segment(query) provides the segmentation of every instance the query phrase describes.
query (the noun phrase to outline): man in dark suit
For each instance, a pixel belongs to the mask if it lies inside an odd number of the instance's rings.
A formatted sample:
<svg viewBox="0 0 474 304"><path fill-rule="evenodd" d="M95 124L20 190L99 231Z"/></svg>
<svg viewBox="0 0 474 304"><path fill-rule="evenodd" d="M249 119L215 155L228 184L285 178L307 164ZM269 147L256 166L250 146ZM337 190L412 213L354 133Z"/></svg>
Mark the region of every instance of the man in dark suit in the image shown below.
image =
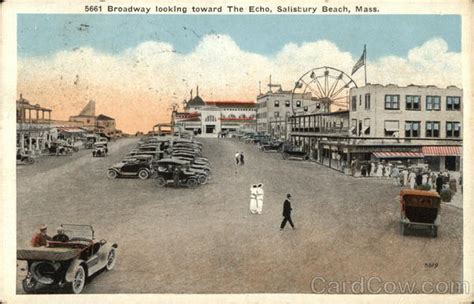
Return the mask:
<svg viewBox="0 0 474 304"><path fill-rule="evenodd" d="M295 228L291 218L291 212L292 210L290 201L291 199L291 195L289 194L287 194L287 198L284 202L283 206L283 210L282 217L283 215L283 220L280 226L280 231L283 230L287 222L289 222L293 230Z"/></svg>

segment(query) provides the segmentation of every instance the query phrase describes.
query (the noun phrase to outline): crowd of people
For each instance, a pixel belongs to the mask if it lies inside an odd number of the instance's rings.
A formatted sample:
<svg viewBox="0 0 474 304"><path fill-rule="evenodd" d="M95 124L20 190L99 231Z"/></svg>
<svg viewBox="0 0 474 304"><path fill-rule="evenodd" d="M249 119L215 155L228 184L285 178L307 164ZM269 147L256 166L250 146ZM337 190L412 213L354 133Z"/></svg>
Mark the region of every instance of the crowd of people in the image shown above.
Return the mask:
<svg viewBox="0 0 474 304"><path fill-rule="evenodd" d="M452 193L456 193L459 187L462 193L462 173L457 180L447 169L443 172L436 172L424 167L408 166L401 165L397 163L385 162L386 161L376 162L366 162L360 163L357 159L352 161L350 167L352 176L356 176L359 172L361 177L386 177L394 179L395 184L413 189L435 190L441 195L441 191L449 189Z"/></svg>

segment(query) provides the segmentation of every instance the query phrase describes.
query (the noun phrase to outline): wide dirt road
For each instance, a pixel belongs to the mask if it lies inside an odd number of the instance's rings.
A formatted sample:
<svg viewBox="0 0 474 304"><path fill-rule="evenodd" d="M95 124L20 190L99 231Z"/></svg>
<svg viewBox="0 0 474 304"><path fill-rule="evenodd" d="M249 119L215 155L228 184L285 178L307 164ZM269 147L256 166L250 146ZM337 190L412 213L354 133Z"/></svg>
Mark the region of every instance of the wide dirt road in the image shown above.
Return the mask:
<svg viewBox="0 0 474 304"><path fill-rule="evenodd" d="M399 213L398 193L400 188L390 181L374 179L355 179L312 163L282 160L280 154L259 153L256 146L229 139L200 139L204 146L203 154L211 160L213 167L213 180L208 184L195 189L157 188L152 180L124 179L108 180L105 175L106 169L121 158L136 145L137 139L124 139L111 144L111 152L107 158L92 158L89 150L77 153L70 157L44 157L31 167L19 167L17 171L18 191L18 223L17 238L19 246L27 244L38 224L47 223L53 229L61 223L81 223L94 225L97 237L119 243L119 256L114 270L100 274L86 286L84 293L312 293L312 284L316 291L337 292L352 292L348 290L327 290L327 282L361 281L375 277L374 292L386 281L415 282L419 292L423 281L462 281L462 210L443 205L442 222L437 239L421 236L400 236L398 227ZM262 215L250 215L249 210L249 188L252 183L264 183L265 197ZM293 219L297 227L293 232L289 226L283 231L279 231L283 201L287 192L293 195ZM234 153L242 150L246 156L246 166L234 166ZM19 262L17 292L22 293L23 263ZM425 263L437 263L437 267L426 267Z"/></svg>

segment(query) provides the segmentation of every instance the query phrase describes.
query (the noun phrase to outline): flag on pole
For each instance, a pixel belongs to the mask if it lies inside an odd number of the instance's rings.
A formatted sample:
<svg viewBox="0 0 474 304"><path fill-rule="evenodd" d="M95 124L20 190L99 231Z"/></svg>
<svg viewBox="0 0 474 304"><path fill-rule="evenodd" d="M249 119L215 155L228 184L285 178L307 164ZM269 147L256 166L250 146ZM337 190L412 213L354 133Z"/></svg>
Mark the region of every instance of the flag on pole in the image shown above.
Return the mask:
<svg viewBox="0 0 474 304"><path fill-rule="evenodd" d="M362 54L359 60L357 61L352 70L351 76L360 68L365 65L366 51L366 49L364 45L364 49Z"/></svg>

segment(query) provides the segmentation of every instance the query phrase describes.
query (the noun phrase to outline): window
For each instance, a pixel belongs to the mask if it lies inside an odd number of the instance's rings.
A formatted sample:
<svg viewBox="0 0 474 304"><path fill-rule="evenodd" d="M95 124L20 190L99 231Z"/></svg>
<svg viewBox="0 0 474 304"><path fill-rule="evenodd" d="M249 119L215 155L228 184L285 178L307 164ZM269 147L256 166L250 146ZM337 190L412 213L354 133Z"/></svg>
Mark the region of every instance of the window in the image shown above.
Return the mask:
<svg viewBox="0 0 474 304"><path fill-rule="evenodd" d="M274 112L274 117L277 118L279 117L279 112Z"/></svg>
<svg viewBox="0 0 474 304"><path fill-rule="evenodd" d="M420 110L420 96L416 96L408 95L406 97L406 110Z"/></svg>
<svg viewBox="0 0 474 304"><path fill-rule="evenodd" d="M370 94L365 94L364 98L365 104L364 102L365 108L366 110L370 110Z"/></svg>
<svg viewBox="0 0 474 304"><path fill-rule="evenodd" d="M212 115L210 115L206 117L205 121L208 122L215 122L216 120L216 118Z"/></svg>
<svg viewBox="0 0 474 304"><path fill-rule="evenodd" d="M352 96L351 105L351 109L352 111L356 111L357 109L357 98L356 96Z"/></svg>
<svg viewBox="0 0 474 304"><path fill-rule="evenodd" d="M290 117L290 115L291 117L290 112L287 111L285 115L287 116L285 117Z"/></svg>
<svg viewBox="0 0 474 304"><path fill-rule="evenodd" d="M458 122L446 122L446 137L452 137L459 138L460 136L460 123Z"/></svg>
<svg viewBox="0 0 474 304"><path fill-rule="evenodd" d="M385 95L385 109L390 110L399 110L400 108L399 102L400 98L400 95Z"/></svg>
<svg viewBox="0 0 474 304"><path fill-rule="evenodd" d="M274 107L279 107L279 100L275 100L274 103Z"/></svg>
<svg viewBox="0 0 474 304"><path fill-rule="evenodd" d="M306 112L308 111L308 107L306 105L304 108L305 113Z"/></svg>
<svg viewBox="0 0 474 304"><path fill-rule="evenodd" d="M288 107L290 107L290 100L286 100L285 102L285 106Z"/></svg>
<svg viewBox="0 0 474 304"><path fill-rule="evenodd" d="M359 95L359 106L363 105L362 104L362 95Z"/></svg>
<svg viewBox="0 0 474 304"><path fill-rule="evenodd" d="M364 119L364 126L362 132L365 135L370 135L370 119L368 118L366 119Z"/></svg>
<svg viewBox="0 0 474 304"><path fill-rule="evenodd" d="M237 117L233 114L229 114L228 117L229 118L235 118ZM262 114L264 113L260 113L258 114ZM263 117L263 116L262 115L262 117Z"/></svg>
<svg viewBox="0 0 474 304"><path fill-rule="evenodd" d="M406 121L405 124L405 137L419 137L420 135L420 122L418 121Z"/></svg>
<svg viewBox="0 0 474 304"><path fill-rule="evenodd" d="M426 137L439 137L439 132L440 122L436 121L427 121L426 124Z"/></svg>
<svg viewBox="0 0 474 304"><path fill-rule="evenodd" d="M296 102L296 107L301 107L301 102L302 101L298 100Z"/></svg>
<svg viewBox="0 0 474 304"><path fill-rule="evenodd" d="M239 118L246 118L246 115L245 114L241 114L240 116L239 114Z"/></svg>
<svg viewBox="0 0 474 304"><path fill-rule="evenodd" d="M459 111L460 109L460 97L458 96L447 96L446 99L446 110L455 111Z"/></svg>
<svg viewBox="0 0 474 304"><path fill-rule="evenodd" d="M388 120L384 122L384 136L393 137L398 137L399 133L399 121L389 120Z"/></svg>
<svg viewBox="0 0 474 304"><path fill-rule="evenodd" d="M426 110L429 111L439 111L440 109L440 96L426 96Z"/></svg>
<svg viewBox="0 0 474 304"><path fill-rule="evenodd" d="M349 129L350 134L354 135L358 134L356 133L357 131L357 119L352 119L351 122L351 126L350 131Z"/></svg>

